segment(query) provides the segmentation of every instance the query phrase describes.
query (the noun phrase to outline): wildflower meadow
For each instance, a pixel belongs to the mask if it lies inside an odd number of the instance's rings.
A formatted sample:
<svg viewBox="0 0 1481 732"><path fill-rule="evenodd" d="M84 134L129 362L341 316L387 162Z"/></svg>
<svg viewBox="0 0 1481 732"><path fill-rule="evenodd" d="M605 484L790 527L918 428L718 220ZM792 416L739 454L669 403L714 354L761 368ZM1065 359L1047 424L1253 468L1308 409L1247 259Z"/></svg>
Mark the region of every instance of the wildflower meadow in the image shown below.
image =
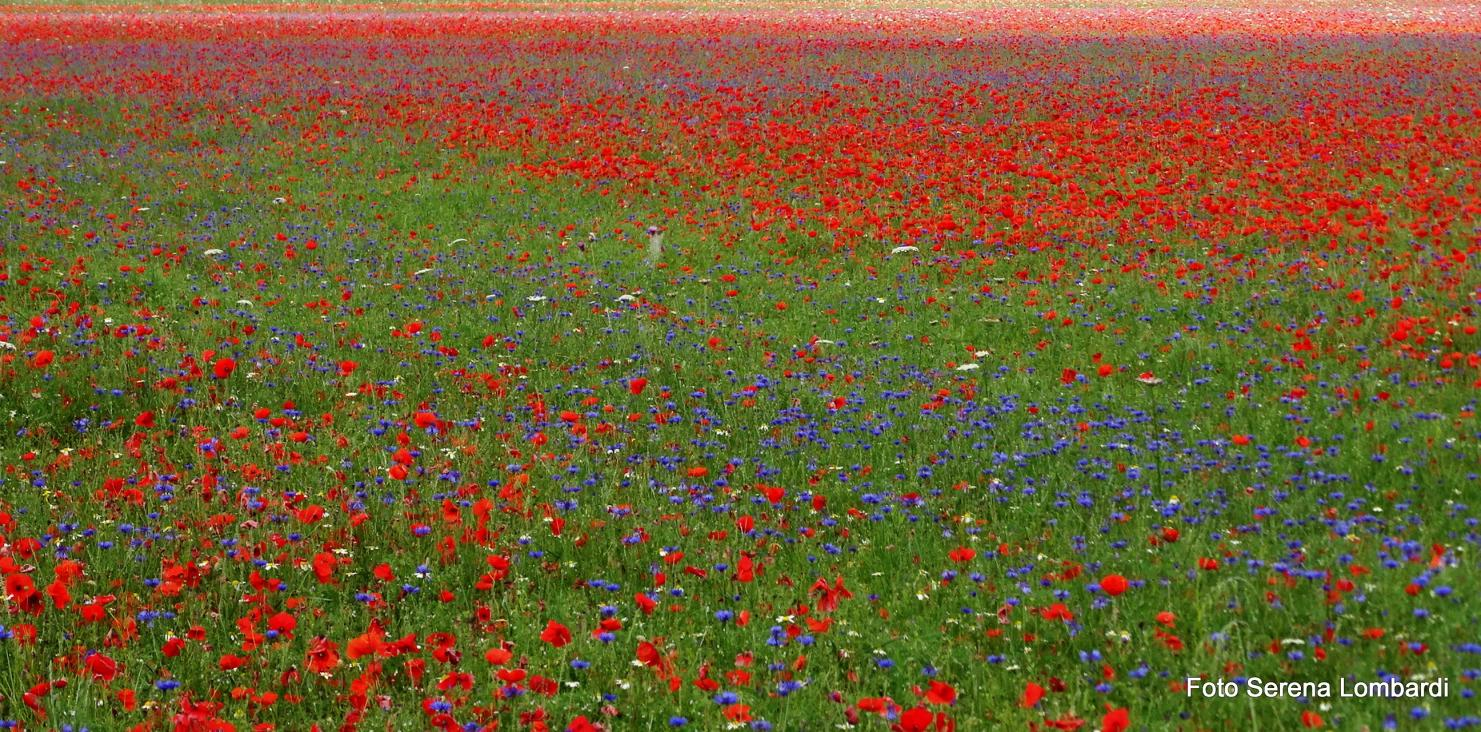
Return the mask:
<svg viewBox="0 0 1481 732"><path fill-rule="evenodd" d="M1480 727L1481 277L1481 8L1436 0L1231 2L548 2L200 5L164 0L130 5L8 4L0 14L0 729L41 731L560 730L1424 730Z"/></svg>

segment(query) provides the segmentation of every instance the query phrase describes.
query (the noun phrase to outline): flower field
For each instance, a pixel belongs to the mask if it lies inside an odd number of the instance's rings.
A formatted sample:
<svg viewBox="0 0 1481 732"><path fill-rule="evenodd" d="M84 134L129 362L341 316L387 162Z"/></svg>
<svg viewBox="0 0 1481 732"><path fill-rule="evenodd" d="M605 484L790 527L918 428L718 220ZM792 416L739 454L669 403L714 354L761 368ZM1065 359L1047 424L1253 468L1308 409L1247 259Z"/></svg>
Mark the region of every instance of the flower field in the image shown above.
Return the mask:
<svg viewBox="0 0 1481 732"><path fill-rule="evenodd" d="M1481 9L1449 3L985 6L639 3L0 8L0 728L23 730L989 730L1456 729L1480 726L1481 378ZM1189 679L1331 683L1448 680L1446 696L1190 695Z"/></svg>

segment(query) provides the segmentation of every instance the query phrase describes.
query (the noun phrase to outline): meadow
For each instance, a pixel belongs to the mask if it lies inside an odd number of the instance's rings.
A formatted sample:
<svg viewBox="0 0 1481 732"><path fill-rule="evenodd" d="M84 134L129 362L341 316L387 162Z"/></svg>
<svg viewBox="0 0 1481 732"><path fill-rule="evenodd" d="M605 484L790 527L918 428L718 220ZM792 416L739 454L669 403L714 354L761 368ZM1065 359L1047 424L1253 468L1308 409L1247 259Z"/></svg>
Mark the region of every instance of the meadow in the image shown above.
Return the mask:
<svg viewBox="0 0 1481 732"><path fill-rule="evenodd" d="M1480 496L1481 10L1448 3L980 6L638 3L368 6L12 6L0 10L0 729L25 730L797 730L1460 729L1480 726ZM1190 697L1188 678L1340 683L1449 680L1442 698Z"/></svg>

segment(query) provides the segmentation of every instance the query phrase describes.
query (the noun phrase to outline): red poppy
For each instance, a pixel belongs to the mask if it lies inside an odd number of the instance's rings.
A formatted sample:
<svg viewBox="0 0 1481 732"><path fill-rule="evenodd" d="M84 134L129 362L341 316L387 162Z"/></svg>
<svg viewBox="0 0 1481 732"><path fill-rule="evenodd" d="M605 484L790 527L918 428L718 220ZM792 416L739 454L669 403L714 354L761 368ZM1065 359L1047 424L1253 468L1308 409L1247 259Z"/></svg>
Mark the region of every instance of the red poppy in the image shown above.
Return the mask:
<svg viewBox="0 0 1481 732"><path fill-rule="evenodd" d="M925 698L928 703L938 705L949 705L954 703L957 698L957 691L950 685L940 681L932 680L925 694Z"/></svg>
<svg viewBox="0 0 1481 732"><path fill-rule="evenodd" d="M540 639L545 642L556 648L560 648L572 642L572 635L568 628L562 624L551 619L540 635Z"/></svg>
<svg viewBox="0 0 1481 732"><path fill-rule="evenodd" d="M72 596L65 582L58 578L48 585L46 589L47 596L52 600L53 606L57 609L64 609L68 607L72 600Z"/></svg>
<svg viewBox="0 0 1481 732"><path fill-rule="evenodd" d="M35 592L35 585L33 580L29 576L22 574L12 574L6 577L5 584L5 595L13 599L29 595Z"/></svg>
<svg viewBox="0 0 1481 732"><path fill-rule="evenodd" d="M844 585L843 578L839 575L831 588L824 578L819 578L811 588L812 592L818 596L817 607L819 612L831 612L837 610L840 599L850 599L854 596Z"/></svg>
<svg viewBox="0 0 1481 732"><path fill-rule="evenodd" d="M1032 708L1036 706L1045 694L1045 689L1041 686L1033 682L1028 682L1020 700L1020 706L1023 708Z"/></svg>
<svg viewBox="0 0 1481 732"><path fill-rule="evenodd" d="M292 615L285 612L280 612L273 615L268 621L268 627L270 631L275 631L285 638L292 638L292 631L297 627L297 619Z"/></svg>
<svg viewBox="0 0 1481 732"><path fill-rule="evenodd" d="M346 645L346 654L352 661L363 657L376 655L386 652L394 653L392 647L383 641L383 634L378 628L372 627L369 631L350 639Z"/></svg>
<svg viewBox="0 0 1481 732"><path fill-rule="evenodd" d="M101 653L93 653L84 660L89 675L92 679L106 682L113 680L119 672L119 664L113 659Z"/></svg>
<svg viewBox="0 0 1481 732"><path fill-rule="evenodd" d="M1072 714L1062 717L1050 720L1046 720L1045 724L1051 728L1068 732L1072 732L1085 725L1086 721Z"/></svg>
<svg viewBox="0 0 1481 732"><path fill-rule="evenodd" d="M743 554L737 562L737 569L736 580L742 583L749 583L754 581L755 577L755 564L754 560L751 556Z"/></svg>
<svg viewBox="0 0 1481 732"><path fill-rule="evenodd" d="M223 357L215 361L212 368L213 378L220 379L225 379L231 376L236 368L236 362L230 358Z"/></svg>
<svg viewBox="0 0 1481 732"><path fill-rule="evenodd" d="M899 723L892 728L900 732L927 732L936 718L926 707L917 706L901 714Z"/></svg>
<svg viewBox="0 0 1481 732"><path fill-rule="evenodd" d="M638 661L644 665L654 669L660 678L664 678L667 673L667 664L661 653L654 644L647 641L641 641L638 645L636 655Z"/></svg>
<svg viewBox="0 0 1481 732"><path fill-rule="evenodd" d="M1109 574L1102 578L1100 585L1101 589L1107 594L1114 597L1124 593L1129 589L1129 585L1128 581L1124 576L1117 574Z"/></svg>
<svg viewBox="0 0 1481 732"><path fill-rule="evenodd" d="M585 716L577 716L566 727L567 732L600 732L600 728L591 723Z"/></svg>
<svg viewBox="0 0 1481 732"><path fill-rule="evenodd" d="M333 641L319 636L311 642L306 659L306 667L313 673L330 673L340 664L339 645Z"/></svg>
<svg viewBox="0 0 1481 732"><path fill-rule="evenodd" d="M176 658L183 652L186 646L185 640L179 637L171 637L161 646L161 651L163 655L169 658Z"/></svg>

